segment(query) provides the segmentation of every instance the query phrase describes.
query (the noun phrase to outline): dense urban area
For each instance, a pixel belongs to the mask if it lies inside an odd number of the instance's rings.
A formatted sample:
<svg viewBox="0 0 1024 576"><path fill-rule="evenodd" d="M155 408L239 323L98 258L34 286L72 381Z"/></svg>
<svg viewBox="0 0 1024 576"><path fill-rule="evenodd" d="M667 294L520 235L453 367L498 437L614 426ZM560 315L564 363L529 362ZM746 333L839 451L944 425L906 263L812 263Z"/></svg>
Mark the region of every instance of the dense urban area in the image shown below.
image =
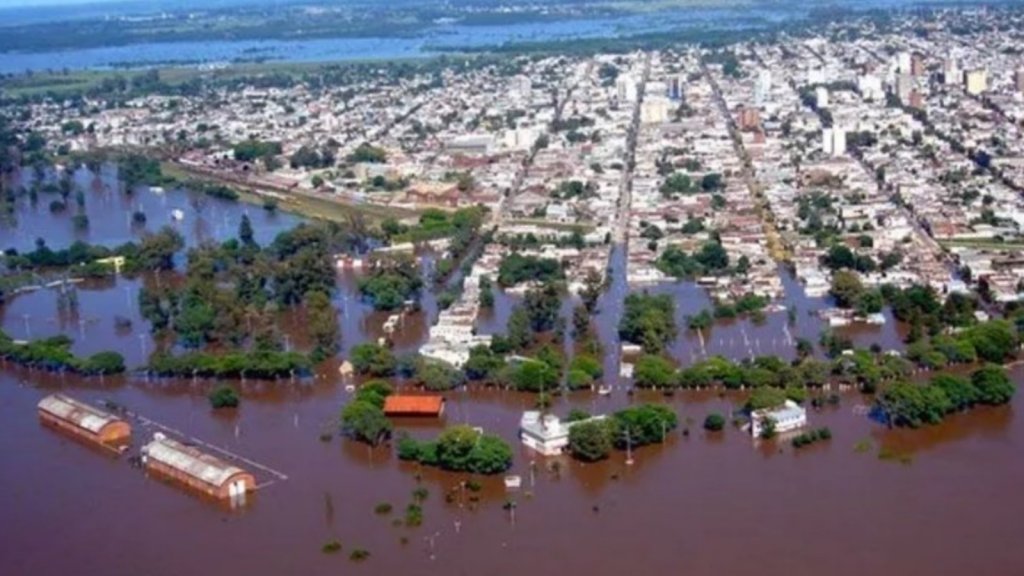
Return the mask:
<svg viewBox="0 0 1024 576"><path fill-rule="evenodd" d="M733 435L765 457L800 452L794 466L845 450L844 461L874 450L880 462L914 463L914 439L985 419L1011 418L1024 312L1024 12L1011 9L961 9L855 16L750 41L641 45L615 50L453 55L415 61L153 69L13 75L0 81L0 329L0 355L12 386L39 386L32 403L42 423L124 458L152 475L239 509L261 491L248 517L271 512L273 491L302 482L313 457L281 473L274 457L337 445L364 480L396 469L361 512L324 486L307 487L333 527L334 516L386 517L401 547L416 546L433 562L438 539L458 539L465 512L493 501L513 526L547 478L582 477L587 495L662 463L707 438L709 452ZM307 544L315 553L397 570L415 566L383 558L382 536L362 545L348 533ZM624 490L610 501L584 500L588 515L621 514L632 494ZM267 420L288 442L242 424L250 413ZM158 389L156 400L112 392L123 386ZM197 425L196 398L220 420ZM411 486L409 503L392 505L396 486ZM246 444L246 434L265 435L270 450ZM161 413L160 394L187 403ZM444 505L445 524L431 523L432 505ZM758 477L758 461L743 472Z"/></svg>

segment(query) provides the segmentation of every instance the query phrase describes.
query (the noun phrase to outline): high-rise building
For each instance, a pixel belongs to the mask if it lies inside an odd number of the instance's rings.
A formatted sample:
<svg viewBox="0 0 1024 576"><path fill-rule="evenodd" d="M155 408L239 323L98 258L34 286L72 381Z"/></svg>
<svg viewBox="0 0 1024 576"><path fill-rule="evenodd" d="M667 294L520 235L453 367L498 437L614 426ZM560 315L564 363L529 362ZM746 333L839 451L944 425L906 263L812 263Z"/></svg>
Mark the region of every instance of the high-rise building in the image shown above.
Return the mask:
<svg viewBox="0 0 1024 576"><path fill-rule="evenodd" d="M620 75L616 80L616 89L617 97L620 102L632 102L637 100L637 86L632 77L628 75Z"/></svg>
<svg viewBox="0 0 1024 576"><path fill-rule="evenodd" d="M953 85L958 84L962 81L962 77L957 60L952 57L947 57L943 63L943 80L946 85Z"/></svg>
<svg viewBox="0 0 1024 576"><path fill-rule="evenodd" d="M912 74L912 55L908 52L899 52L896 57L896 67L899 74Z"/></svg>
<svg viewBox="0 0 1024 576"><path fill-rule="evenodd" d="M881 100L884 96L880 77L870 74L866 74L858 78L858 88L863 99L867 101Z"/></svg>
<svg viewBox="0 0 1024 576"><path fill-rule="evenodd" d="M822 131L822 150L826 155L834 157L840 156L846 153L846 131L842 128L832 127L834 128L827 128Z"/></svg>
<svg viewBox="0 0 1024 576"><path fill-rule="evenodd" d="M755 83L755 102L758 106L764 103L768 100L772 87L772 81L771 72L768 70L760 70Z"/></svg>
<svg viewBox="0 0 1024 576"><path fill-rule="evenodd" d="M646 98L641 105L641 122L647 124L665 123L668 119L671 105L669 100L663 96L653 96L650 98Z"/></svg>
<svg viewBox="0 0 1024 576"><path fill-rule="evenodd" d="M911 93L915 86L914 78L911 75L902 73L897 76L895 86L895 92L900 101L905 103L909 101Z"/></svg>
<svg viewBox="0 0 1024 576"><path fill-rule="evenodd" d="M821 109L825 109L829 107L829 94L828 89L820 85L816 90L816 102L817 108Z"/></svg>
<svg viewBox="0 0 1024 576"><path fill-rule="evenodd" d="M676 75L669 78L667 84L667 96L672 100L681 100L683 92L684 80L680 75Z"/></svg>
<svg viewBox="0 0 1024 576"><path fill-rule="evenodd" d="M924 76L925 72L924 60L922 55L918 53L913 53L911 57L910 68L910 74L916 77Z"/></svg>
<svg viewBox="0 0 1024 576"><path fill-rule="evenodd" d="M977 95L984 93L987 89L987 73L985 69L975 69L966 72L964 76L964 87L968 94Z"/></svg>

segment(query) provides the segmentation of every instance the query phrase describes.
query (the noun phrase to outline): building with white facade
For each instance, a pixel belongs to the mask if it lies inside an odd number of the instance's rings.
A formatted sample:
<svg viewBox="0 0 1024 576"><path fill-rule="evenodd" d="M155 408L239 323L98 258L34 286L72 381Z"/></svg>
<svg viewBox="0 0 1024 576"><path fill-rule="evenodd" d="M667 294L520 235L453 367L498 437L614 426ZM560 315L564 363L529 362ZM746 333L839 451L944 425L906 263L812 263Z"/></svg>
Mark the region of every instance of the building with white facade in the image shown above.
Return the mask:
<svg viewBox="0 0 1024 576"><path fill-rule="evenodd" d="M786 400L782 406L753 411L751 415L750 431L753 437L760 437L767 423L770 419L774 424L775 433L782 433L798 429L807 425L806 409L791 400Z"/></svg>
<svg viewBox="0 0 1024 576"><path fill-rule="evenodd" d="M573 422L562 422L557 416L550 414L543 415L538 411L527 411L522 414L520 425L520 437L524 445L546 456L554 456L560 454L567 448L569 441L569 430L579 423L605 419L603 415Z"/></svg>

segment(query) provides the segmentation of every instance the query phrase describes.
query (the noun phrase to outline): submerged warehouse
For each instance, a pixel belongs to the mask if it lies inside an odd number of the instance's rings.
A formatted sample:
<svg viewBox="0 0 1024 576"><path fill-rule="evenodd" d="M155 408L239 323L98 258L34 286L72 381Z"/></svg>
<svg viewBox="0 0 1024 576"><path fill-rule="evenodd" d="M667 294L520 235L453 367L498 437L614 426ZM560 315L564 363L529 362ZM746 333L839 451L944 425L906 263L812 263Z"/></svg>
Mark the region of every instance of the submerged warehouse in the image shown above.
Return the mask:
<svg viewBox="0 0 1024 576"><path fill-rule="evenodd" d="M160 433L155 433L153 441L142 448L142 460L147 470L179 482L204 494L220 499L236 499L255 489L255 479L253 475L239 468L203 452L192 446L186 445L171 439Z"/></svg>
<svg viewBox="0 0 1024 576"><path fill-rule="evenodd" d="M62 394L57 393L43 398L37 405L40 421L46 425L59 429L87 442L105 447L114 447L127 444L131 435L131 427L127 422L113 415Z"/></svg>

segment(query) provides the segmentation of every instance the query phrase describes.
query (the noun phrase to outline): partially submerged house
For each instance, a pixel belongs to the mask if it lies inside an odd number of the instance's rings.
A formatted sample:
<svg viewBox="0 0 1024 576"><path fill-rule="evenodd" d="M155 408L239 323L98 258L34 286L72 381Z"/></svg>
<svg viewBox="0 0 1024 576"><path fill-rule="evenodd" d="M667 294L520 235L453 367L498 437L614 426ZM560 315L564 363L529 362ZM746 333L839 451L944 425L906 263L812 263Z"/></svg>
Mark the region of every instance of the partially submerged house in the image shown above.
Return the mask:
<svg viewBox="0 0 1024 576"><path fill-rule="evenodd" d="M751 413L750 433L755 437L761 436L769 420L773 423L775 433L784 433L804 427L807 423L806 409L791 400L786 400L784 404L778 407L756 410Z"/></svg>
<svg viewBox="0 0 1024 576"><path fill-rule="evenodd" d="M255 489L255 480L253 475L235 466L203 452L192 446L186 445L171 439L160 433L155 433L153 441L142 448L142 460L147 470L181 483L204 494L219 499L238 498Z"/></svg>
<svg viewBox="0 0 1024 576"><path fill-rule="evenodd" d="M59 429L87 442L106 447L112 447L128 444L131 434L131 427L129 423L111 414L62 394L58 393L43 398L37 405L38 412L41 422L49 426Z"/></svg>

